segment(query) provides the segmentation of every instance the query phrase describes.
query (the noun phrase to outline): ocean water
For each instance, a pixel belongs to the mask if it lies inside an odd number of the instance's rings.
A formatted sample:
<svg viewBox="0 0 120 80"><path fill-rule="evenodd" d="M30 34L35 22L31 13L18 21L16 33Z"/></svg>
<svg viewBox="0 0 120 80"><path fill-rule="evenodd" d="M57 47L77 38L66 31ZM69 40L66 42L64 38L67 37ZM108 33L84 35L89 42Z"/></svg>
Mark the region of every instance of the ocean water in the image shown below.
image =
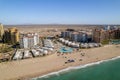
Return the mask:
<svg viewBox="0 0 120 80"><path fill-rule="evenodd" d="M120 58L113 58L115 59L106 60L94 63L91 63L86 65L75 67L68 68L60 71L51 73L47 75L42 76L42 77L35 78L32 80L120 80Z"/></svg>

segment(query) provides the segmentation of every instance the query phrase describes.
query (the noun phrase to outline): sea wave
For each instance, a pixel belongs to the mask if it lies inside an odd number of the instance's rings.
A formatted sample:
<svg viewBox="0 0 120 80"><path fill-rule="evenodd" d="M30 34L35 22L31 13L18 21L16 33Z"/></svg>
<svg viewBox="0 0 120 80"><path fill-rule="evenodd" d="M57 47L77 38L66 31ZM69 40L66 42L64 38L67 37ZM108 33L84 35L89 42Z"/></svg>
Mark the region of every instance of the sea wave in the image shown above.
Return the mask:
<svg viewBox="0 0 120 80"><path fill-rule="evenodd" d="M39 78L47 78L52 75L58 75L58 77L60 73L67 72L71 70L80 69L85 68L90 66L97 65L101 63L106 62L113 60L119 59L120 57L120 56L116 56L118 57L114 57L110 59L98 61L96 62L90 63L83 65L82 65L71 67L66 68L58 71L49 73L45 75L34 78L31 79L33 80L37 80Z"/></svg>

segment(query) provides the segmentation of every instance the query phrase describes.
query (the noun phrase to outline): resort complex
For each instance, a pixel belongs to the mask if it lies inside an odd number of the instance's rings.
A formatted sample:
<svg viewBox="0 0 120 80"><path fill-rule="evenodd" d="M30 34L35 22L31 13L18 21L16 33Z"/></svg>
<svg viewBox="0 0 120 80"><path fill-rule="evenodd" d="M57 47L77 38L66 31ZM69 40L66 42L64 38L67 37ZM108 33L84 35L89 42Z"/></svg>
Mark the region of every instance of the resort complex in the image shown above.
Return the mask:
<svg viewBox="0 0 120 80"><path fill-rule="evenodd" d="M44 32L21 32L15 27L6 28L5 31L2 24L0 24L1 40L1 47L3 47L3 51L2 49L1 52L0 62L4 61L13 60L23 59L30 58L34 58L38 56L44 56L49 54L58 53L75 53L73 52L79 49L83 49L99 47L103 46L106 44L120 44L119 42L120 40L120 30L119 26L106 26L96 27L98 26L89 29L81 28L82 27L73 28L57 29L58 28L51 30L49 28L47 31L49 30L49 34L47 36L40 34ZM53 35L50 35L54 32L56 32L56 29L58 33ZM6 45L5 46L5 48L4 48L2 44ZM44 31L45 32L46 34L46 31ZM7 54L7 58L6 56ZM6 50L7 49L9 50ZM6 54L3 54L4 53Z"/></svg>
<svg viewBox="0 0 120 80"><path fill-rule="evenodd" d="M43 25L35 28L29 27L31 26L24 27L20 27L14 26L16 27L10 26L4 26L0 23L0 32L1 37L0 50L0 65L2 65L2 64L9 66L7 65L13 64L14 68L10 67L7 69L3 65L3 69L2 73L7 70L10 69L14 71L9 76L12 80L17 79L29 79L25 77L22 76L27 74L30 78L30 74L32 74L29 69L33 69L34 74L40 73L42 74L50 72L54 70L58 70L73 66L84 64L101 60L106 58L108 59L112 57L115 57L119 55L120 41L120 27L118 26L111 25L105 26L107 25L99 26L87 26L87 25L83 27L81 25L79 26L73 25L73 27L68 25L57 27L54 24L52 27L46 26L43 27ZM17 70L18 67L21 70L20 73L15 74ZM2 80L3 79L9 79L4 77L0 76ZM8 62L8 64L4 64L4 63ZM5 75L8 75L6 72ZM14 78L13 74L14 75L16 76ZM11 71L7 71L8 73ZM39 70L37 69L42 68ZM30 73L25 73L28 72Z"/></svg>
<svg viewBox="0 0 120 80"><path fill-rule="evenodd" d="M4 30L4 28L2 24L0 24L1 38L1 45L3 44L7 46L10 50L10 54L7 50L3 52L8 52L4 54L2 54L2 50L1 53L2 55L6 55L10 57L4 57L4 56L0 58L0 60L1 62L7 60L13 60L24 59L34 57L32 58L39 56L44 56L49 54L58 53L74 53L75 50L77 50L91 48L100 47L105 45L106 44L120 44L119 42L120 40L120 30L119 26L101 26L101 28L96 26L90 29L80 28L82 27L76 27L78 28L77 30L71 27L72 28L63 29L59 31L58 30L60 29L57 29L49 31L49 34L46 36L40 34L44 32L33 32L35 33L28 31L30 32L21 32L15 27L11 27ZM55 31L56 33L56 30L60 34L52 35L51 36L51 32Z"/></svg>
<svg viewBox="0 0 120 80"><path fill-rule="evenodd" d="M0 0L0 80L120 80L120 0Z"/></svg>

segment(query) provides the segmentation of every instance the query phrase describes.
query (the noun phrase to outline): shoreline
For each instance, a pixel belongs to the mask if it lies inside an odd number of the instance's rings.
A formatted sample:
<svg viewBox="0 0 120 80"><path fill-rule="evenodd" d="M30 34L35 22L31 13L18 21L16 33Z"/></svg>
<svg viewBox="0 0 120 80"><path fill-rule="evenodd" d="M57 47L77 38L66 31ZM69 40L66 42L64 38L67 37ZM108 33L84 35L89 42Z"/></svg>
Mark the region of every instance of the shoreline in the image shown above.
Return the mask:
<svg viewBox="0 0 120 80"><path fill-rule="evenodd" d="M14 61L6 63L1 63L0 66L1 67L0 70L0 76L1 80L30 80L34 78L45 76L51 74L55 74L59 72L65 71L70 69L74 69L78 68L83 67L83 68L90 65L98 64L102 62L107 60L108 61L112 59L120 58L120 48L117 48L116 45L109 45L111 46L97 48L87 49L82 50L85 54L85 56L81 56L80 53L81 52L75 52L71 54L67 54L59 56L56 55L58 54L54 54L44 57L28 59L23 60L19 61ZM72 63L70 63L64 64L66 63L64 62L68 60L69 59L73 59L76 61ZM79 60L82 59L82 61ZM66 57L68 58L65 58Z"/></svg>
<svg viewBox="0 0 120 80"><path fill-rule="evenodd" d="M81 69L89 67L94 65L98 65L105 62L112 61L118 59L120 59L120 56L116 56L118 57L115 57L108 59L94 62L86 64L74 66L69 66L71 67L66 68L56 71L42 75L41 75L37 77L31 79L34 80L35 79L36 80L37 78L41 78L48 77L52 75L56 75L60 73L69 71L70 70Z"/></svg>

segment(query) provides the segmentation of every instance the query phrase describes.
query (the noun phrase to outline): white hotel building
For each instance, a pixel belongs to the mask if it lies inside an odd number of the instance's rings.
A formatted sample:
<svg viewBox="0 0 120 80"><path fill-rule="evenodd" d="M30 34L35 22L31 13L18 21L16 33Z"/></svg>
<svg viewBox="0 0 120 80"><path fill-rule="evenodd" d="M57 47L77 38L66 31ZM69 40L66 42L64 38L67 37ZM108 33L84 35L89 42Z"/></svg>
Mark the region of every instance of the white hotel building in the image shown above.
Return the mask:
<svg viewBox="0 0 120 80"><path fill-rule="evenodd" d="M73 31L75 32L71 31L63 31L65 32L61 32L61 37L67 39L77 42L86 42L87 40L87 33L85 32L79 32Z"/></svg>
<svg viewBox="0 0 120 80"><path fill-rule="evenodd" d="M36 33L30 33L26 34L22 34L20 38L20 47L23 48L33 48L37 45L39 44L39 35Z"/></svg>

